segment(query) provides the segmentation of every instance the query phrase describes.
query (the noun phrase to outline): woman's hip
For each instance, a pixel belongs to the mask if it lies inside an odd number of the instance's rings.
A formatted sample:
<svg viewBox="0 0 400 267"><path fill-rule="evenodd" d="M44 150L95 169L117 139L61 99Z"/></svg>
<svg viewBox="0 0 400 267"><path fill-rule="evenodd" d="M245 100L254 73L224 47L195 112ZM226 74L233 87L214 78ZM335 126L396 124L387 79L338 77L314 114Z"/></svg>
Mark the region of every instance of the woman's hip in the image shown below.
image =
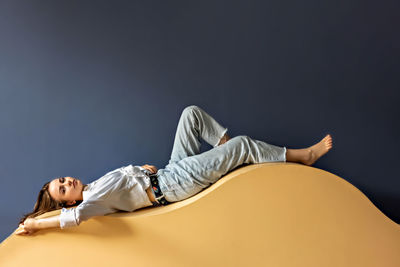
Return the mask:
<svg viewBox="0 0 400 267"><path fill-rule="evenodd" d="M189 174L187 173L175 173L165 169L158 170L158 179L161 191L164 194L167 201L174 202L182 200L190 197L197 194L205 188L210 184L200 183Z"/></svg>

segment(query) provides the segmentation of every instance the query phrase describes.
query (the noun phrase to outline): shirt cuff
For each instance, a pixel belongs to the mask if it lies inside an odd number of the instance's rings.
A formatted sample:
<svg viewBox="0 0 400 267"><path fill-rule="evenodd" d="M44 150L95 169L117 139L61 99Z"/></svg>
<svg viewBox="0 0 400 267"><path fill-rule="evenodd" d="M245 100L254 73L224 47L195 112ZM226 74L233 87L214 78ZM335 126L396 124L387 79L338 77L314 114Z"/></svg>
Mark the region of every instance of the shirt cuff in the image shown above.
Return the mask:
<svg viewBox="0 0 400 267"><path fill-rule="evenodd" d="M75 211L77 209L73 208L67 209L66 208L62 208L60 216L60 228L62 229L75 226L79 226L78 225L76 218Z"/></svg>

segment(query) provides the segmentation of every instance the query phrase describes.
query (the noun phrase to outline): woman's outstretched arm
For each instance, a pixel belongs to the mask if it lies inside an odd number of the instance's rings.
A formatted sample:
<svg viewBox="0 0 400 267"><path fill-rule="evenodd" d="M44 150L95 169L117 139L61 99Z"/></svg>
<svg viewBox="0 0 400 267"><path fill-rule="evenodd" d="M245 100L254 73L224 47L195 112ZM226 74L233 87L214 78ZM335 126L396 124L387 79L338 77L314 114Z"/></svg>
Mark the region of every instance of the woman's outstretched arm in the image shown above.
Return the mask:
<svg viewBox="0 0 400 267"><path fill-rule="evenodd" d="M55 228L60 228L60 215L46 218L37 219L33 218L29 218L24 221L24 223L20 224L18 229L17 229L15 233L19 235L30 235L37 231L42 229Z"/></svg>

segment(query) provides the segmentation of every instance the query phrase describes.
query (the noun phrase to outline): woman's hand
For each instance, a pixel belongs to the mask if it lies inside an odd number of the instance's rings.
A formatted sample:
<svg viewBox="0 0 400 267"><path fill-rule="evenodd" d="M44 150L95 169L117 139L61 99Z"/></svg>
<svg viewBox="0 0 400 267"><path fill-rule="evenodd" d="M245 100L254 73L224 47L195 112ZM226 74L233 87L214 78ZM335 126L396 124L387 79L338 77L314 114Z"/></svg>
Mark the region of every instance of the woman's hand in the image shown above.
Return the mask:
<svg viewBox="0 0 400 267"><path fill-rule="evenodd" d="M157 168L155 166L146 164L142 166L141 167L149 171L154 174L155 173L157 173Z"/></svg>
<svg viewBox="0 0 400 267"><path fill-rule="evenodd" d="M24 221L24 222L20 224L18 229L14 232L18 235L30 235L34 233L38 230L36 226L36 220L32 218L29 218Z"/></svg>

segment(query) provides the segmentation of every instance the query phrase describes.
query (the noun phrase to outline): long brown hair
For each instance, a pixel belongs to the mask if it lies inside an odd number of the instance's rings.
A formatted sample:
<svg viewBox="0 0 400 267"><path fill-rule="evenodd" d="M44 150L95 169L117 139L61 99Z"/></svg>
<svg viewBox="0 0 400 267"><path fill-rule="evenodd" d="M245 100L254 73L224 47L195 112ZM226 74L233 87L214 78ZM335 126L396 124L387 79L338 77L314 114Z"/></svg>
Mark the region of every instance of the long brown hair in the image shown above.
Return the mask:
<svg viewBox="0 0 400 267"><path fill-rule="evenodd" d="M74 205L69 206L64 202L59 202L54 200L50 195L48 189L50 182L46 182L42 187L38 195L33 211L29 213L22 215L24 216L20 219L19 224L24 222L27 218L33 218L47 212L60 209L64 207L70 207L75 206L80 203L78 203Z"/></svg>

